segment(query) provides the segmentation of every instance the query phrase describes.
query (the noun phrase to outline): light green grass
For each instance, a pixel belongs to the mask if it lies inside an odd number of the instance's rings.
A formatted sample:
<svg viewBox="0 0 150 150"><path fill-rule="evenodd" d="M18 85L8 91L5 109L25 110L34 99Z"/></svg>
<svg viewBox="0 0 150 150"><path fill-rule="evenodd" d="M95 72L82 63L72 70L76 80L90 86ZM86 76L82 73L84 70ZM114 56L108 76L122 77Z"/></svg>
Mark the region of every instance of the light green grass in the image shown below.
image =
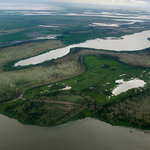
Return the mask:
<svg viewBox="0 0 150 150"><path fill-rule="evenodd" d="M50 96L58 95L59 94L78 93L87 95L92 98L95 99L97 104L99 105L103 105L107 103L109 103L113 101L118 101L118 100L130 95L134 95L135 91L134 90L130 90L117 96L111 96L112 95L112 91L117 85L116 80L120 79L124 79L124 81L132 80L130 79L133 78L138 78L144 80L145 82L149 82L149 76L148 72L150 71L149 69L143 70L142 68L129 66L113 60L111 59L92 56L88 56L84 57L84 63L86 67L86 71L83 74L73 78L56 83L51 84L50 88L48 85L47 85L28 90L25 94L24 97L28 99L32 99L43 98L41 97L47 98ZM72 88L64 91L60 90L68 86ZM123 74L127 74L124 76L119 76ZM138 88L137 92L140 93L140 91ZM149 86L149 84L147 84L147 89ZM110 95L111 97L109 98Z"/></svg>

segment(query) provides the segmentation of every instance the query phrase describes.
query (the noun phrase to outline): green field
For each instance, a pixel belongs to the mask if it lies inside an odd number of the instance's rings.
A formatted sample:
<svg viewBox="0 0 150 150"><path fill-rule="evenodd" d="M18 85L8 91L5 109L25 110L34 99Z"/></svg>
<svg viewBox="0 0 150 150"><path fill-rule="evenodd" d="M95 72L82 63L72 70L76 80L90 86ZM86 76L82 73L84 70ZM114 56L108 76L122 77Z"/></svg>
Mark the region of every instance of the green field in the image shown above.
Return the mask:
<svg viewBox="0 0 150 150"><path fill-rule="evenodd" d="M116 80L120 79L124 79L124 81L128 81L132 78L138 78L148 83L149 81L149 75L147 75L150 70L146 69L144 73L142 68L128 66L120 63L111 59L99 57L91 56L87 56L83 59L86 67L86 71L83 74L73 78L49 85L39 87L26 91L24 95L24 98L29 99L51 99L50 97L54 95L66 94L75 93L82 93L92 98L96 101L97 105L103 105L109 103L113 101L119 100L127 96L135 94L134 90L131 90L125 93L123 93L117 96L110 96L112 95L112 91L117 85ZM60 90L68 86L72 88L68 90ZM72 101L72 99L68 99L67 101ZM123 74L127 74L123 76L119 76ZM140 89L138 89L137 92L140 92Z"/></svg>
<svg viewBox="0 0 150 150"><path fill-rule="evenodd" d="M127 65L121 63L111 59L93 56L86 56L82 59L86 68L84 73L76 77L58 82L53 83L46 85L33 88L26 91L23 96L23 101L14 102L11 104L4 104L7 106L1 106L1 110L3 113L16 118L21 122L25 123L43 125L54 125L73 120L82 119L86 117L93 117L111 123L115 125L134 126L140 128L148 128L149 124L150 117L148 112L139 111L141 110L139 108L143 103L142 110L144 110L148 103L149 83L149 76L150 69L145 69L138 67L134 67ZM112 91L118 84L114 82L119 79L124 79L125 82L132 78L137 78L143 80L147 83L143 88L132 89L120 94L117 96L112 96ZM140 121L144 115L145 116L143 120L145 122ZM141 97L143 102L138 101ZM146 97L148 98L146 100L142 95ZM133 109L133 104L134 106L134 112ZM80 112L83 108L84 110ZM128 120L124 118L129 118ZM68 87L68 89L65 88ZM144 92L147 91L147 93ZM149 109L146 110L149 111Z"/></svg>

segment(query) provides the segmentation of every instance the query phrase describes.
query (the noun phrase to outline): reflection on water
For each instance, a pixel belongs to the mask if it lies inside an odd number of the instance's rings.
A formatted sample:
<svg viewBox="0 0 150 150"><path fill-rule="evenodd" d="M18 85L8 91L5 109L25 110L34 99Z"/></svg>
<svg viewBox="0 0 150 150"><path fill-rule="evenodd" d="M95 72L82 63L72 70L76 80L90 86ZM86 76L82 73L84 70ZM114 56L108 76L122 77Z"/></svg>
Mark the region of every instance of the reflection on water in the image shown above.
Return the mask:
<svg viewBox="0 0 150 150"><path fill-rule="evenodd" d="M130 35L122 36L121 38L117 39L115 38L114 40L113 38L109 39L110 38L104 39L99 39L89 40L83 43L78 44L74 44L66 47L50 51L50 52L33 57L17 62L14 66L26 66L28 65L41 63L47 60L56 59L64 56L68 54L69 53L71 48L78 47L91 48L108 50L123 51L128 51L141 50L150 47L150 41L146 38L149 38L150 36L150 30L146 31L145 31L138 33L137 33Z"/></svg>
<svg viewBox="0 0 150 150"><path fill-rule="evenodd" d="M91 23L93 24L89 24L89 26L106 26L115 27L119 27L121 25L117 24L112 24L100 23Z"/></svg>
<svg viewBox="0 0 150 150"><path fill-rule="evenodd" d="M121 80L116 80L116 83L122 83L120 84L111 92L115 95L117 95L123 92L125 92L130 89L135 88L142 87L146 84L143 80L135 79L128 81L123 81L123 79L119 79Z"/></svg>
<svg viewBox="0 0 150 150"><path fill-rule="evenodd" d="M57 27L55 28L59 27L57 26L45 25L38 25L41 27L45 27L46 28L51 27L49 28L54 28Z"/></svg>
<svg viewBox="0 0 150 150"><path fill-rule="evenodd" d="M122 25L131 25L137 22L145 22L142 20L138 20L124 19L113 19L118 22L114 24L113 22L113 24L107 23L109 24L103 23L94 23L88 25L90 26L104 26L108 27L106 26L115 27L120 27ZM127 22L125 23L119 23L119 21L123 22ZM139 28L139 27L138 26L138 28ZM142 26L142 28L143 28L143 27Z"/></svg>
<svg viewBox="0 0 150 150"><path fill-rule="evenodd" d="M140 131L133 129L122 127L112 126L103 122L99 121L95 119L88 118L74 122L71 122L67 124L54 127L41 127L26 125L24 125L15 120L2 115L0 115L0 121L1 119L0 128L0 150L57 150L92 150L90 149L97 150L150 150L150 134L146 134L142 131Z"/></svg>

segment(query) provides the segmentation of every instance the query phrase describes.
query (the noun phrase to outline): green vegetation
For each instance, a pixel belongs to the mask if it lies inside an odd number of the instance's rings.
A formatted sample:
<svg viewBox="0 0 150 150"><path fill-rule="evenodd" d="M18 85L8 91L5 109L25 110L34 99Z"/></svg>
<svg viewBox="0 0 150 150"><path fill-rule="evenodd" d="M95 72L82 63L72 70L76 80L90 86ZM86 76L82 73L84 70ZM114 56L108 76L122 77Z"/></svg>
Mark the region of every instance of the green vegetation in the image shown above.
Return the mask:
<svg viewBox="0 0 150 150"><path fill-rule="evenodd" d="M5 48L1 48L0 51L0 82L1 80L0 87L0 102L4 101L8 101L12 100L16 98L23 93L24 90L35 86L35 84L38 85L42 84L45 79L43 78L47 78L46 82L47 81L51 79L48 78L54 74L54 70L52 67L51 70L48 66L42 67L44 66L38 66L35 68L34 69L30 67L30 68L23 69L9 72L4 71L4 66L9 62L15 62L16 60L25 58L47 51L47 50L52 48L53 49L64 46L60 41L56 40L53 40L51 41L34 42L30 43L22 44L15 46ZM37 73L41 71L45 73L45 75ZM6 66L9 68L10 66L11 65ZM62 64L61 68L63 66Z"/></svg>
<svg viewBox="0 0 150 150"><path fill-rule="evenodd" d="M62 40L67 45L75 44L79 43L84 42L87 40L98 38L103 38L107 36L108 36L111 31L112 30L103 30L99 29L99 30L95 28L91 27L93 28L90 27L82 29L81 27L76 29L70 31L70 30L63 32L62 36L58 37L58 39ZM119 36L120 36L119 32L118 35Z"/></svg>
<svg viewBox="0 0 150 150"><path fill-rule="evenodd" d="M48 103L29 101L23 101L19 100L10 104L7 104L0 106L0 112L4 114L17 119L21 122L27 124L45 125L56 125L61 123L82 110L83 110L83 108L82 106L63 104L52 103Z"/></svg>
<svg viewBox="0 0 150 150"><path fill-rule="evenodd" d="M121 28L107 28L98 26L98 27L94 26L90 26L93 22L110 23L115 23L115 22L112 18L103 19L103 17L73 16L37 16L22 16L16 15L12 16L8 15L2 15L0 18L1 22L0 27L0 46L6 45L10 45L14 43L14 41L20 41L29 40L29 41L41 35L42 36L52 34L57 34L62 35L58 37L58 39L63 41L66 45L74 44L83 42L91 39L109 37L107 36L119 37L126 34L130 34L139 31L139 29L133 30L126 28L129 26L125 26ZM43 27L38 25L53 26L51 27ZM39 33L36 37L34 34L35 32ZM28 34L33 34L32 36L28 36Z"/></svg>
<svg viewBox="0 0 150 150"><path fill-rule="evenodd" d="M100 116L109 122L115 124L123 122L122 123L123 126L125 123L129 123L131 127L132 126L138 127L144 129L150 129L150 107L149 109L150 102L150 89L146 89L141 93L131 96L128 97L121 100L119 101L121 102L116 102L109 105L104 105L100 112L99 111Z"/></svg>
<svg viewBox="0 0 150 150"><path fill-rule="evenodd" d="M148 83L149 79L149 69L144 70L141 68L128 66L120 63L111 59L92 56L85 56L84 59L84 63L86 67L85 73L74 78L66 80L48 85L42 86L25 91L24 98L27 100L44 100L57 102L69 102L87 106L88 108L66 121L64 122L82 119L86 117L93 117L110 123L114 125L133 126L140 128L149 128L150 122L149 123L150 117L149 112L141 111L141 105L145 103L147 104L142 106L143 111L147 107L149 102L149 98L145 99L149 94L149 86L148 84L144 87L148 90L142 89L144 88L133 89L130 90L117 96L112 96L112 89L117 85L114 80L123 79L127 81L132 78L139 78L143 80ZM67 87L73 87L67 90L61 90ZM139 101L142 96L144 96L143 101ZM127 104L126 99L129 99ZM144 91L142 93L141 89Z"/></svg>
<svg viewBox="0 0 150 150"><path fill-rule="evenodd" d="M24 98L31 99L49 99L50 96L62 94L75 93L81 93L87 95L95 100L96 100L97 105L103 105L109 103L113 101L117 101L127 96L135 94L135 91L131 90L125 93L119 94L121 95L116 96L108 97L112 95L112 91L115 87L118 84L114 82L119 79L123 79L126 81L130 80L132 78L138 78L144 80L145 82L149 82L149 75L146 74L150 71L148 68L144 73L142 68L128 66L120 63L111 59L99 57L91 56L85 56L83 60L86 67L86 72L81 75L78 76L71 79L70 79L56 83L54 83L49 86L48 85L39 87L26 91L24 95ZM72 88L69 90L60 90L68 86ZM139 88L136 92L140 92Z"/></svg>
<svg viewBox="0 0 150 150"><path fill-rule="evenodd" d="M133 126L132 122L125 122L125 120L120 121L119 116L117 120L113 120L113 116L110 120L109 114L106 110L110 107L115 107L115 103L123 102L125 98L132 98L133 96L142 94L142 92L149 89L149 69L130 66L111 59L110 58L126 60L126 63L130 63L125 59L126 57L130 58L130 56L143 57L146 59L149 57L148 50L141 52L128 53L123 52L123 53L108 52L85 49L72 49L71 53L65 57L60 59L42 64L37 66L33 66L19 70L5 72L1 69L1 78L6 78L5 83L1 84L1 101L14 99L22 93L26 91L23 97L24 100L23 103L26 101L40 104L36 110L40 112L41 107L46 104L50 104L50 107L53 107L55 103L56 108L61 106L62 110L57 112L60 112L67 109L66 105L74 105L80 108L74 114L70 112L70 116L68 115L64 118L59 116L59 114L53 116L54 122L48 121L49 123L45 123L43 116L46 112L38 118L30 118L30 113L25 117L24 111L22 111L22 106L16 105L17 109L21 109L21 113L23 114L23 118L19 115L20 111L13 112L15 107L7 109L3 109L3 113L9 116L14 115L12 116L24 123L43 125L50 125L59 124L67 121L66 117L70 120L76 120L77 118L92 117L107 121L108 122L114 124ZM45 42L40 42L32 43L5 48L1 50L1 67L3 70L4 59L7 63L7 59L14 58L14 52L18 53L18 48L24 53L20 53L19 58L25 56L24 49L25 51L29 50L28 55L35 55L35 53L42 52L38 45L46 48L49 44L52 46L52 42L49 41ZM134 89L128 91L117 96L112 96L112 91L118 84L114 82L119 79L124 79L126 82L132 78L138 78L143 80L148 83L144 88ZM103 57L96 56L87 56L83 57L83 62L82 61L82 56L92 54L96 55L101 54ZM10 87L3 88L9 80ZM18 92L15 97L15 93L8 91L9 89ZM35 52L35 45L39 48ZM42 72L40 71L44 72L39 76L38 72ZM141 125L137 124L138 127L144 126L144 124ZM69 89L63 90L63 89L69 86ZM80 113L79 112L85 108L87 108ZM85 73L83 64L84 62L85 68ZM6 95L6 93L10 93L10 95ZM47 83L47 85L42 86L42 85ZM130 62L133 63L135 59ZM108 58L102 58L104 57L111 57ZM148 55L144 57L146 53ZM38 75L38 78L34 78ZM13 80L15 76L16 80ZM12 109L12 112L8 111ZM72 119L71 116L75 116ZM29 122L25 122L29 119ZM54 118L57 117L56 121ZM118 57L113 57L116 55ZM141 65L143 63L141 60ZM56 45L58 44L56 41ZM55 46L54 42L53 46ZM36 79L40 79L39 81ZM77 114L79 113L79 117Z"/></svg>
<svg viewBox="0 0 150 150"><path fill-rule="evenodd" d="M96 16L78 16L52 15L48 16L42 15L27 16L17 15L5 15L0 15L1 24L0 25L0 46L8 46L6 47L0 48L0 104L0 112L10 117L16 118L21 122L26 124L47 125L55 125L75 120L82 119L86 117L91 117L106 121L114 125L135 126L141 128L149 128L150 124L150 108L149 110L150 88L149 82L150 74L150 49L132 52L119 52L98 50L82 48L75 48L65 57L55 60L45 62L38 65L33 65L25 67L13 67L14 63L20 60L44 53L51 50L63 47L72 44L80 43L90 39L110 37L119 37L126 34L130 34L144 30L139 28L130 29L127 24L118 28L96 26L92 26L92 23L97 22L113 24L118 23L112 18L107 18ZM137 78L143 80L147 83L143 88L132 89L120 94L117 96L112 95L113 89L119 84L114 81L121 79L125 81L132 79L133 78ZM34 39L41 36L45 36L51 34L59 34L58 39L60 40L49 40L31 41ZM145 25L145 29L149 28L149 22L142 22L142 25ZM77 9L77 13L83 13L83 10ZM19 44L13 44L18 40L23 42ZM136 23L136 27L141 27L141 23ZM52 26L50 27L43 27L39 25ZM14 45L9 47L8 45Z"/></svg>

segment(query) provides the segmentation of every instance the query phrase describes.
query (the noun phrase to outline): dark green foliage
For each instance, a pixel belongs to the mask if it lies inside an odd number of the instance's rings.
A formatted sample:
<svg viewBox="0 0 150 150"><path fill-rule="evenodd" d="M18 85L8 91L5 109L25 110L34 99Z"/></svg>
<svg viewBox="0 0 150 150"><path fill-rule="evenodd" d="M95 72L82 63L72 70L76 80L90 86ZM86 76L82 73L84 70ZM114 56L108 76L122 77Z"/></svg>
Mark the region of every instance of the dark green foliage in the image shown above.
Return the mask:
<svg viewBox="0 0 150 150"><path fill-rule="evenodd" d="M19 101L10 105L7 104L3 109L1 107L0 109L3 113L8 115L9 116L17 118L20 122L27 124L44 125L54 125L59 124L63 122L63 120L65 120L76 113L76 112L80 111L81 108L78 106L74 106L70 109L68 109L69 106L62 104L49 103L39 102L29 101L25 100L27 101Z"/></svg>
<svg viewBox="0 0 150 150"><path fill-rule="evenodd" d="M108 65L102 65L101 69L102 68L107 69L111 67Z"/></svg>
<svg viewBox="0 0 150 150"><path fill-rule="evenodd" d="M103 93L108 96L111 96L112 94L112 92L108 91L104 91Z"/></svg>
<svg viewBox="0 0 150 150"><path fill-rule="evenodd" d="M119 101L119 100L130 96L135 95L135 90L130 90L126 93L115 96L108 99L109 98L107 97L112 95L112 90L109 89L114 89L117 85L116 80L120 79L129 80L132 78L138 78L142 79L147 82L148 80L149 82L149 78L145 73L144 75L143 70L142 68L134 67L123 64L120 63L111 59L99 57L91 56L85 56L83 59L86 70L83 74L73 78L67 80L52 84L50 88L48 85L39 87L26 91L24 97L28 99L40 99L38 98L45 99L54 99L50 96L64 95L68 94L68 97L70 92L75 95L78 93L87 95L96 100L97 105L102 105L113 102L114 101ZM72 88L69 90L59 90L64 88L68 86ZM143 77L139 76L143 73ZM147 68L147 72L149 71ZM70 101L69 98L68 101ZM55 100L57 99L56 97Z"/></svg>

